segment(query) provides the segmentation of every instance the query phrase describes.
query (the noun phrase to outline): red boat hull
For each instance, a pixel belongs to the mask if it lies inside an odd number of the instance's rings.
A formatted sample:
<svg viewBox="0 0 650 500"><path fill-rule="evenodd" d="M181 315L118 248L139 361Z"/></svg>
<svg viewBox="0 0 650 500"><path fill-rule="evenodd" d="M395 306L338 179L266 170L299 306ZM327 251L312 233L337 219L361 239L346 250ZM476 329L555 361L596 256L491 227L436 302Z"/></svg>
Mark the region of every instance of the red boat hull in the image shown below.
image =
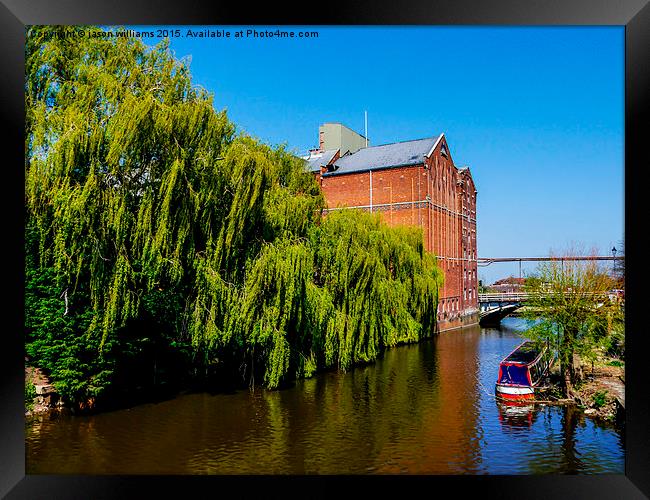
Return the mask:
<svg viewBox="0 0 650 500"><path fill-rule="evenodd" d="M535 398L533 387L501 385L503 384L496 384L496 396L502 400L515 402L518 401L529 401Z"/></svg>

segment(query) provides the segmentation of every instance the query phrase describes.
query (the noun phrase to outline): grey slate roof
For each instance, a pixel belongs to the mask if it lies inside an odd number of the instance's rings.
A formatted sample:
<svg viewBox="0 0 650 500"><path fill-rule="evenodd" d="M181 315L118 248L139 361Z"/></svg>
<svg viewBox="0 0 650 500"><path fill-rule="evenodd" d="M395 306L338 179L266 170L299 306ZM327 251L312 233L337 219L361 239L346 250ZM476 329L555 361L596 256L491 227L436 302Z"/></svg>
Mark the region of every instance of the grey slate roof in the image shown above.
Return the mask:
<svg viewBox="0 0 650 500"><path fill-rule="evenodd" d="M432 148L438 139L438 137L432 137L421 139L363 148L352 154L341 157L334 164L336 170L332 172L327 172L324 176L336 175L376 169L419 164L423 163L425 156Z"/></svg>
<svg viewBox="0 0 650 500"><path fill-rule="evenodd" d="M308 169L312 172L316 172L320 171L321 167L326 165L330 162L337 152L339 150L327 150L322 153L322 156L307 159Z"/></svg>

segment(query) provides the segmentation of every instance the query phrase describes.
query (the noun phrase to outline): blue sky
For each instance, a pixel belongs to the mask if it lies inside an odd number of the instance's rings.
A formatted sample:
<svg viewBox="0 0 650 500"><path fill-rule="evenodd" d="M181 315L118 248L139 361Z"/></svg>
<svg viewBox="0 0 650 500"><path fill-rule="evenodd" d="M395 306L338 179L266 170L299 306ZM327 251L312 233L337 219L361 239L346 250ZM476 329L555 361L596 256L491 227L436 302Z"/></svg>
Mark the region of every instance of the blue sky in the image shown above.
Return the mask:
<svg viewBox="0 0 650 500"><path fill-rule="evenodd" d="M177 57L191 56L190 67L194 82L214 92L216 109L225 109L240 129L270 144L285 143L298 154L317 145L319 123L336 120L363 134L365 109L368 113L368 135L373 145L440 135L444 131L457 166L469 166L478 189L478 255L482 257L541 256L573 246L598 249L604 256L624 238L624 29L618 27L284 27L284 31L318 30L319 38L171 38L171 47ZM519 272L518 264L495 264L478 270L486 283ZM250 27L220 27L233 33ZM523 265L524 274L535 267ZM188 27L178 27L184 35Z"/></svg>

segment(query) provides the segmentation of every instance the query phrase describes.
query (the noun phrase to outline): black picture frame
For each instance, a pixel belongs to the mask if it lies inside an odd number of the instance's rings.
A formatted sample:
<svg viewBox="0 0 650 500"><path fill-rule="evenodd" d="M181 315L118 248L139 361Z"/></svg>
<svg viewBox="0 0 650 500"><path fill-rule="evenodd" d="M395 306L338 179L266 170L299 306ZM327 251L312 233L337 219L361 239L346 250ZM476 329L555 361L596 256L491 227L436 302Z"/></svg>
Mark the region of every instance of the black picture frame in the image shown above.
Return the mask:
<svg viewBox="0 0 650 500"><path fill-rule="evenodd" d="M647 104L650 85L650 7L647 0L486 0L481 2L465 0L390 2L320 3L282 8L278 3L219 3L197 0L191 2L127 0L107 2L33 0L2 0L0 7L0 50L2 65L0 82L4 130L2 163L4 167L4 248L3 305L4 333L0 349L0 429L0 496L11 498L105 498L138 496L155 497L197 496L197 489L210 496L226 496L232 487L241 496L270 495L330 496L348 492L360 486L363 494L395 495L421 491L462 497L473 494L485 498L647 498L650 494L650 460L649 377L643 358L648 344L643 325L641 284L646 282L642 262L642 226L647 209L643 204L641 175L650 163L644 128L650 121ZM291 25L322 24L479 25L625 25L625 249L628 262L626 305L626 444L625 475L571 476L363 476L288 477L178 476L57 476L25 475L25 457L23 391L23 371L24 227L21 208L24 200L24 138L24 56L25 26L33 24L238 24Z"/></svg>

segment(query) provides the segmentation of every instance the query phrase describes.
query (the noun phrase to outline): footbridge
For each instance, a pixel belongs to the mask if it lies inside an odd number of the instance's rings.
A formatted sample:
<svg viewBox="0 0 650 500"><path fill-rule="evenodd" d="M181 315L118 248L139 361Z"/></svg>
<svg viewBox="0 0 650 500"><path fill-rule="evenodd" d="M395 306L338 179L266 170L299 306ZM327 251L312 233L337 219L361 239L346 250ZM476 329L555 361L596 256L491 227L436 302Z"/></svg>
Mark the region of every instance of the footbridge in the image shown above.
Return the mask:
<svg viewBox="0 0 650 500"><path fill-rule="evenodd" d="M478 297L480 313L480 318L479 323L483 326L498 326L501 320L524 305L529 296L527 293L479 293Z"/></svg>
<svg viewBox="0 0 650 500"><path fill-rule="evenodd" d="M498 326L501 320L516 310L524 306L526 301L533 295L525 292L515 292L513 293L479 293L478 298L480 313L479 323L483 326ZM595 303L620 300L621 298L614 290L607 293L582 293L581 296L591 296ZM572 296L576 292L566 291L565 296Z"/></svg>
<svg viewBox="0 0 650 500"><path fill-rule="evenodd" d="M485 326L498 325L502 319L523 306L530 295L524 292L516 292L514 293L479 293L478 296L480 311L480 324ZM558 261L563 267L565 262L580 261L622 261L625 257L616 255L617 251L615 247L612 250L612 256L560 256L538 257L516 257L494 258L477 258L477 265L481 267L487 266L495 263L514 262L519 262L519 278L523 277L521 268L522 262L541 262ZM612 300L611 295L608 299Z"/></svg>

